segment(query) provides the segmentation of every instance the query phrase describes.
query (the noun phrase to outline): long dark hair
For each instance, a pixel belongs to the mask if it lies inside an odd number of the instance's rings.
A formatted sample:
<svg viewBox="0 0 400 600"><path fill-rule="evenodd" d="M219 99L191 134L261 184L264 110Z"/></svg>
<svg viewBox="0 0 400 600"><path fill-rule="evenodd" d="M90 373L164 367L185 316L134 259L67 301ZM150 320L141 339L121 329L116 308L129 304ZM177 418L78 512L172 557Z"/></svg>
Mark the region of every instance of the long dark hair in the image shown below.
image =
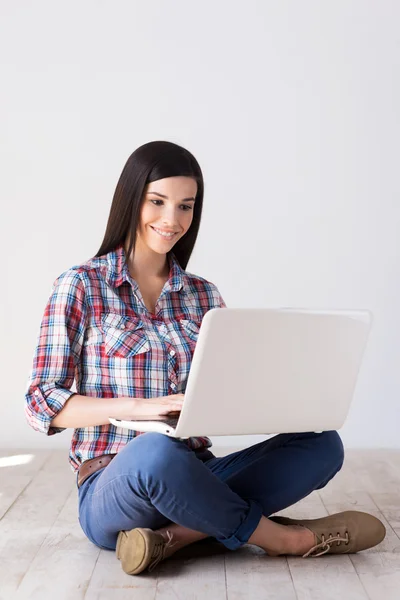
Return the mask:
<svg viewBox="0 0 400 600"><path fill-rule="evenodd" d="M185 270L195 244L200 224L203 203L204 185L202 172L196 159L188 150L174 143L166 141L152 141L137 148L129 157L122 171L115 190L103 242L95 256L99 257L111 251L129 238L129 247L127 251L127 257L135 250L136 233L139 223L141 205L144 198L144 188L148 183L161 179L174 176L189 176L197 181L197 192L193 209L194 213L190 228L183 237L179 239L168 254L173 253L181 266Z"/></svg>

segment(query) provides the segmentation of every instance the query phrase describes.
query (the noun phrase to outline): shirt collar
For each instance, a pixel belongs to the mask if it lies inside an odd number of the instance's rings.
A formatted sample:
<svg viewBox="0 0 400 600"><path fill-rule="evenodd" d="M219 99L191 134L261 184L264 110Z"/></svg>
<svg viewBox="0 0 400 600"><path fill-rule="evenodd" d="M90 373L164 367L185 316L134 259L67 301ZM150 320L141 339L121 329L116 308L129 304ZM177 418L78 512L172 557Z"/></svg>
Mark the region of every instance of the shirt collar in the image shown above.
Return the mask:
<svg viewBox="0 0 400 600"><path fill-rule="evenodd" d="M123 243L120 243L115 249L106 254L107 262L105 277L107 284L113 287L119 287L125 281L129 281L133 286L136 290L139 284L130 276L127 263L125 251ZM171 251L169 258L170 271L166 285L166 289L173 292L181 290L184 284L184 271L179 264L174 254Z"/></svg>

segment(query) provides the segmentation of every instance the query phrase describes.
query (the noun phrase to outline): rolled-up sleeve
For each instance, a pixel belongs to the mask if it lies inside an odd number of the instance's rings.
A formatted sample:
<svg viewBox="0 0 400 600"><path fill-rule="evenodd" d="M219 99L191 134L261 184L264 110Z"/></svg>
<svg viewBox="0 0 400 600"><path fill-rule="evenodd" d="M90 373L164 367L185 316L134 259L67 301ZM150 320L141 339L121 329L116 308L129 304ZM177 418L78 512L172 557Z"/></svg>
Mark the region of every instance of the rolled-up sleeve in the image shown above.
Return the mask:
<svg viewBox="0 0 400 600"><path fill-rule="evenodd" d="M41 323L25 398L25 415L30 427L49 436L62 431L66 428L54 427L50 425L51 421L62 409L69 398L75 393L70 389L74 381L76 367L79 361L85 333L87 311L85 301L85 286L78 271L69 269L57 278L52 287L51 295L47 302Z"/></svg>

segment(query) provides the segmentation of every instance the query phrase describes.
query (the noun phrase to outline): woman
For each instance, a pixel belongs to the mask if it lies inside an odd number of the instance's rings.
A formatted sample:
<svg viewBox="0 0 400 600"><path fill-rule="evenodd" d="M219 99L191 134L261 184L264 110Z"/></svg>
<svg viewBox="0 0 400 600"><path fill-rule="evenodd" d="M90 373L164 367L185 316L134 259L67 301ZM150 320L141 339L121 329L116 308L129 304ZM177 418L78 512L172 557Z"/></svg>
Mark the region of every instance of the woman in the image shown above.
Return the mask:
<svg viewBox="0 0 400 600"><path fill-rule="evenodd" d="M209 309L226 306L215 284L185 271L198 234L203 204L203 179L201 169L191 153L176 144L160 141L142 145L129 157L116 187L103 243L95 257L62 273L56 280L43 316L26 397L26 416L31 427L50 435L74 427L69 459L76 476L79 493L79 522L87 537L98 547L115 550L125 572L134 575L154 566L184 546L210 536L233 550L246 543L257 545L273 556L288 554L308 556L353 552L378 544L385 536L384 524L369 514L351 511L307 522L270 516L324 486L342 468L343 445L336 431L279 435L241 451L217 459L209 449L212 443L206 436L179 440L157 433L142 433L114 427L108 417L133 419L139 415L164 415L181 410L186 382L202 318ZM75 377L77 393L70 391Z"/></svg>

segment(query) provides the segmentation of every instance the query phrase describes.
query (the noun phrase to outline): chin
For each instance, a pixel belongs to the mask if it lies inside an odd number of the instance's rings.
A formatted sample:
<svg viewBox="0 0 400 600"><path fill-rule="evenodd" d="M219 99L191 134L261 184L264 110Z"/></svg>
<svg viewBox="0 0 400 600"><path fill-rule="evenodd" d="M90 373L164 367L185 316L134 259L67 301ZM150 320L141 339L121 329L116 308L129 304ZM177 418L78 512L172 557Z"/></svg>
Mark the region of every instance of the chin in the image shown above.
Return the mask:
<svg viewBox="0 0 400 600"><path fill-rule="evenodd" d="M161 255L165 255L170 251L171 251L173 247L172 245L169 247L161 248L158 246L156 247L152 244L148 244L149 248L154 252Z"/></svg>

